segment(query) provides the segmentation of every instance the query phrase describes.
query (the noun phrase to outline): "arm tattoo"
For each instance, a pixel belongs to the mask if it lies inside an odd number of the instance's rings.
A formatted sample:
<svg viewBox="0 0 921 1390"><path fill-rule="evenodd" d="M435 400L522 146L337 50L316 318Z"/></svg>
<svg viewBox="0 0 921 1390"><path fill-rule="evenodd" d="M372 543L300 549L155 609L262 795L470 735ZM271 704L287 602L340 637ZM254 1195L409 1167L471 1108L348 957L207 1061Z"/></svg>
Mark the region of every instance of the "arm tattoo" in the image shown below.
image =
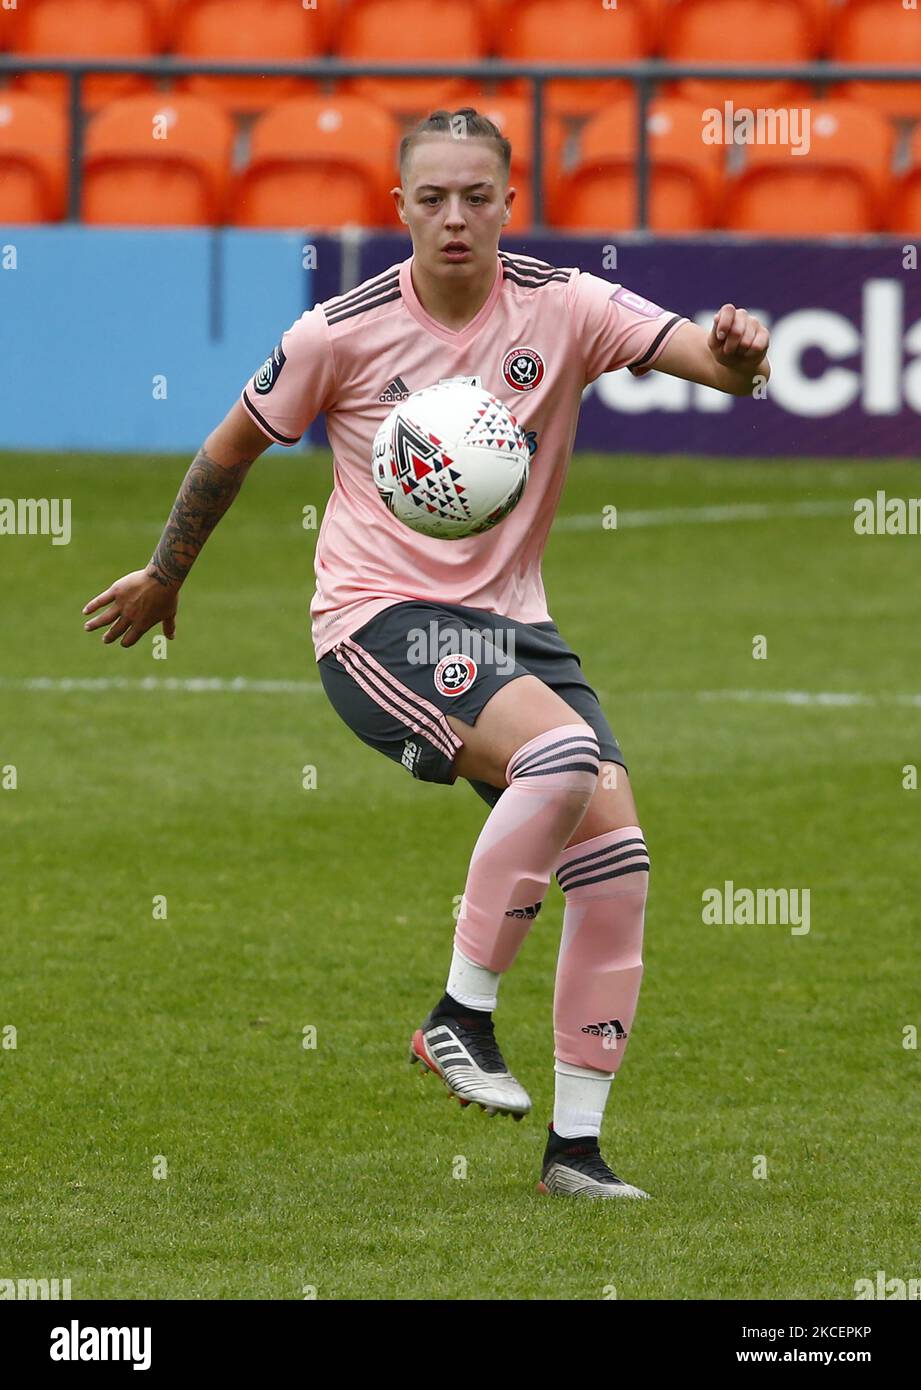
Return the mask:
<svg viewBox="0 0 921 1390"><path fill-rule="evenodd" d="M182 583L208 537L237 495L252 461L248 460L232 466L223 466L217 463L201 448L185 477L160 540L148 567L155 579L165 587L177 587Z"/></svg>

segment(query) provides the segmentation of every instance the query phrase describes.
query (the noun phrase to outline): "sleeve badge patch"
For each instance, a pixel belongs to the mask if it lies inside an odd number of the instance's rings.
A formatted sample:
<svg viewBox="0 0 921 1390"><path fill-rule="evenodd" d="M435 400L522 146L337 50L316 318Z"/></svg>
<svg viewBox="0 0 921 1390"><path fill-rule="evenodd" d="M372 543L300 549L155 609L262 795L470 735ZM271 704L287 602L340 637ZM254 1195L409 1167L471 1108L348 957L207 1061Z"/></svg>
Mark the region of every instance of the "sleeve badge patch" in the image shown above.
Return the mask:
<svg viewBox="0 0 921 1390"><path fill-rule="evenodd" d="M286 357L280 342L275 348L272 354L261 367L254 377L254 390L261 395L268 394L276 383L286 362Z"/></svg>

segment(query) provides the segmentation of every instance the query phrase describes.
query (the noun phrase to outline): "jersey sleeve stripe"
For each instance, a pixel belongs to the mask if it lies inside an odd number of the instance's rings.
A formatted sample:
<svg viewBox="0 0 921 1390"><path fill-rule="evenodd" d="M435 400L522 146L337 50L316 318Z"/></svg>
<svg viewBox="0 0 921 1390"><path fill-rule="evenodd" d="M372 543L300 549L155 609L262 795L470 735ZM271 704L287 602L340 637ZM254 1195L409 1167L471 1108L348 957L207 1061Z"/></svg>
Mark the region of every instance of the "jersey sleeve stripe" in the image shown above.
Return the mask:
<svg viewBox="0 0 921 1390"><path fill-rule="evenodd" d="M562 274L570 279L573 267L559 267L538 259L509 253L502 250L498 256L504 267L513 269L520 273L534 276L554 274Z"/></svg>
<svg viewBox="0 0 921 1390"><path fill-rule="evenodd" d="M325 311L327 320L331 326L355 316L368 312L373 309L402 298L402 291L396 287L393 292L384 294L365 303L360 304L337 313Z"/></svg>
<svg viewBox="0 0 921 1390"><path fill-rule="evenodd" d="M260 427L274 440L285 445L293 445L298 443L300 437L291 438L282 434L275 429L255 407L244 388L242 396L243 403Z"/></svg>
<svg viewBox="0 0 921 1390"><path fill-rule="evenodd" d="M627 364L628 370L632 371L644 365L654 356L666 335L671 331L673 327L682 321L681 316L676 314L667 321L642 357L631 363Z"/></svg>
<svg viewBox="0 0 921 1390"><path fill-rule="evenodd" d="M358 288L347 295L338 297L330 301L324 301L322 305L323 310L328 319L333 316L354 309L386 292L399 288L399 275L392 275L382 280Z"/></svg>
<svg viewBox="0 0 921 1390"><path fill-rule="evenodd" d="M392 268L355 286L339 295L332 297L322 302L324 309L330 309L334 311L344 307L346 303L368 295L399 280L399 268Z"/></svg>
<svg viewBox="0 0 921 1390"><path fill-rule="evenodd" d="M516 271L506 266L503 278L523 287L532 288L539 288L552 283L568 283L570 277L564 273L557 273L537 278L525 278L518 275Z"/></svg>

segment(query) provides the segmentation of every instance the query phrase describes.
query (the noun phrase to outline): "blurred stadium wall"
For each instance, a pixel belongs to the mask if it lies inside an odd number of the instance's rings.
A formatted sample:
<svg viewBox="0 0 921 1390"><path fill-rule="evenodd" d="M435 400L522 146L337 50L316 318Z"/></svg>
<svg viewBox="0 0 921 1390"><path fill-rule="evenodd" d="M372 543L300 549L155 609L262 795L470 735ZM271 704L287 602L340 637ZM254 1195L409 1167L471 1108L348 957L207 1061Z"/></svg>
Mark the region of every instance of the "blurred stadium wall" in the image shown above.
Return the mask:
<svg viewBox="0 0 921 1390"><path fill-rule="evenodd" d="M305 309L410 254L408 237L385 234L347 237L224 229L147 230L0 226L0 264L15 254L15 269L0 270L0 348L5 368L0 434L2 450L195 451L291 322ZM705 324L727 299L753 310L771 326L773 378L764 401L737 400L655 372L639 379L621 371L603 376L586 393L577 445L598 450L746 455L916 457L921 399L921 270L905 270L903 241L889 238L831 244L696 238L647 241L618 236L615 247L597 239L547 236L502 242L509 249L604 275ZM321 421L304 443L325 442Z"/></svg>
<svg viewBox="0 0 921 1390"><path fill-rule="evenodd" d="M434 107L477 106L513 140L512 181L519 190L505 248L603 275L704 323L727 300L754 311L772 327L772 379L765 400L739 401L659 374L609 373L588 390L577 443L593 449L716 454L914 456L921 405L921 10L920 0L443 0L51 0L0 0L0 449L194 450L297 315L410 254L389 200L400 135ZM320 421L307 443L324 440Z"/></svg>

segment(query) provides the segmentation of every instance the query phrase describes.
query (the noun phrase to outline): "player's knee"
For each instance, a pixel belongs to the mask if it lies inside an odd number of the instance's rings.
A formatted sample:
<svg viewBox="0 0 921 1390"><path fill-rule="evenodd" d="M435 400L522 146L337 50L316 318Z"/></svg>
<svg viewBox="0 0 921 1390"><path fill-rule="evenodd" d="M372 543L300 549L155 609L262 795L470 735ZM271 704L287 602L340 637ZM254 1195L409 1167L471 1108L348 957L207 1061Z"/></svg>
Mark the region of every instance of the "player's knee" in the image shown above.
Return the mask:
<svg viewBox="0 0 921 1390"><path fill-rule="evenodd" d="M600 767L600 746L594 730L586 723L570 723L551 728L522 744L511 756L505 770L507 785L528 785L581 793L587 806L597 783Z"/></svg>
<svg viewBox="0 0 921 1390"><path fill-rule="evenodd" d="M583 834L583 827L591 815L590 811L580 824L578 832L566 847L556 874L560 886L567 898L577 899L608 900L623 910L618 913L619 930L623 930L623 924L632 922L639 930L633 934L639 952L642 941L643 922L649 887L650 857L642 828L635 825L612 829L589 824ZM623 937L625 943L632 937L628 931Z"/></svg>

